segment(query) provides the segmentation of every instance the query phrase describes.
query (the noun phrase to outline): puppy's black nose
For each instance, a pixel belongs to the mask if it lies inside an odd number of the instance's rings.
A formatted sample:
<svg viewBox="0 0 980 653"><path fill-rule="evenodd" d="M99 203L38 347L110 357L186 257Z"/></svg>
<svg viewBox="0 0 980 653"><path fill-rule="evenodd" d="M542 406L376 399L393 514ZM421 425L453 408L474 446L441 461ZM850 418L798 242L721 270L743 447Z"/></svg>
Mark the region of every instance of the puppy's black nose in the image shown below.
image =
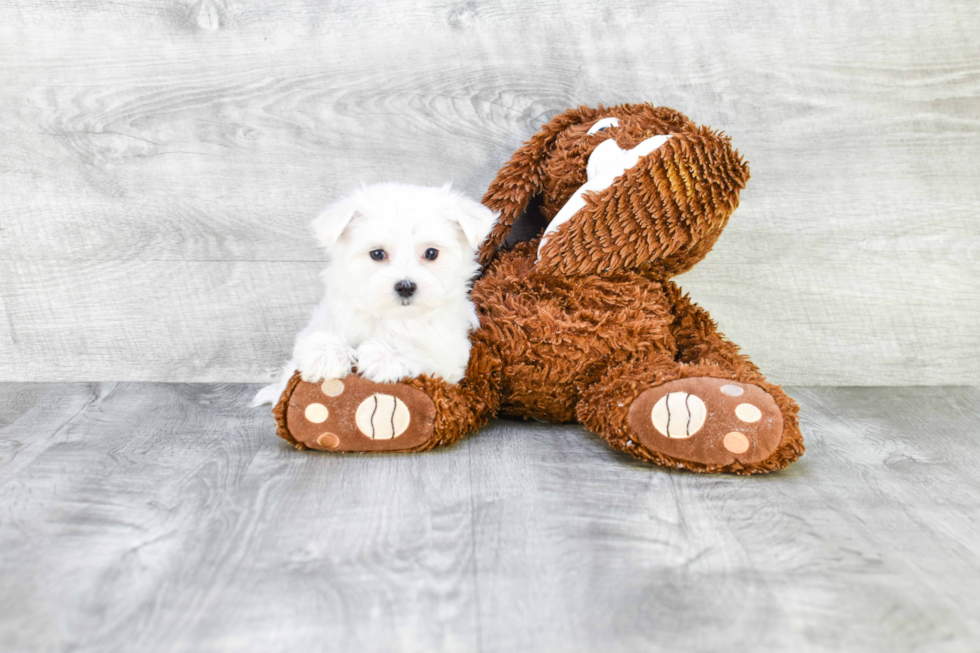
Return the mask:
<svg viewBox="0 0 980 653"><path fill-rule="evenodd" d="M406 299L411 297L415 293L417 286L414 282L407 280L403 280L398 282L394 285L394 289L399 296Z"/></svg>

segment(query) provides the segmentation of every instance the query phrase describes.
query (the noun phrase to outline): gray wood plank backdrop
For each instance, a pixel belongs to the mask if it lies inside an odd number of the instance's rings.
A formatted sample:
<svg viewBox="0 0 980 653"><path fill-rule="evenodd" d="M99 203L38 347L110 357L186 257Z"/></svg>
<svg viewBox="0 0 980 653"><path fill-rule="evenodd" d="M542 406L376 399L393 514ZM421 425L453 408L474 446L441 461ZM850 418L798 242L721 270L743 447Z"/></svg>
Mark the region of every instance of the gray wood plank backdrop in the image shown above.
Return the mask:
<svg viewBox="0 0 980 653"><path fill-rule="evenodd" d="M283 357L319 294L320 256L305 228L319 207L360 180L453 181L478 196L507 156L547 118L571 105L643 100L668 105L732 135L754 171L741 208L713 254L681 283L777 382L801 384L980 383L980 189L980 4L975 0L824 3L707 1L614 3L571 0L333 2L132 0L126 1L0 0L0 380L264 380Z"/></svg>

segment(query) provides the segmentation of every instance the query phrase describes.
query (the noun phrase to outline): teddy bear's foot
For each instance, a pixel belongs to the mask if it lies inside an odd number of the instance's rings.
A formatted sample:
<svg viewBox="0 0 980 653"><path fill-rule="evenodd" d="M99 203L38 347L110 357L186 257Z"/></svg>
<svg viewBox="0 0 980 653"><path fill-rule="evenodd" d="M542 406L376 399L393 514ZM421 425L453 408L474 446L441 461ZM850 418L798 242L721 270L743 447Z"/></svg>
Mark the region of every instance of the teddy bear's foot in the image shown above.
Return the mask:
<svg viewBox="0 0 980 653"><path fill-rule="evenodd" d="M419 389L403 384L377 384L356 375L314 383L304 382L295 374L274 411L279 427L279 435L302 448L339 452L392 452L418 450L429 445L434 431L435 407L428 395Z"/></svg>
<svg viewBox="0 0 980 653"><path fill-rule="evenodd" d="M646 390L638 396L629 409L629 426L638 444L653 452L665 455L677 460L709 466L750 465L767 460L779 446L783 429L783 417L772 396L756 385L709 377L686 377Z"/></svg>

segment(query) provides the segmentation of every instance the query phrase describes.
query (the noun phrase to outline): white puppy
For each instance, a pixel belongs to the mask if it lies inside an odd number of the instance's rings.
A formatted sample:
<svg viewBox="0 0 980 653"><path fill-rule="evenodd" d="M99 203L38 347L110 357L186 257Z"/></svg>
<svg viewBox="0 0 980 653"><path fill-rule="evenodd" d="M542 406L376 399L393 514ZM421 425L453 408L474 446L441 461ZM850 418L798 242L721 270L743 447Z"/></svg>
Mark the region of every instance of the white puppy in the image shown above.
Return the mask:
<svg viewBox="0 0 980 653"><path fill-rule="evenodd" d="M362 187L328 207L312 224L314 233L329 255L328 265L320 275L327 288L308 325L297 336L291 360L285 364L281 380L260 390L252 404L275 403L296 369L304 380L311 382L347 376L355 365L359 374L372 381L382 383L425 374L438 376L453 384L463 378L470 354L469 333L480 325L468 293L478 268L475 252L496 221L497 215L482 205L452 190L448 183L442 187L425 187L396 183L381 183Z"/></svg>

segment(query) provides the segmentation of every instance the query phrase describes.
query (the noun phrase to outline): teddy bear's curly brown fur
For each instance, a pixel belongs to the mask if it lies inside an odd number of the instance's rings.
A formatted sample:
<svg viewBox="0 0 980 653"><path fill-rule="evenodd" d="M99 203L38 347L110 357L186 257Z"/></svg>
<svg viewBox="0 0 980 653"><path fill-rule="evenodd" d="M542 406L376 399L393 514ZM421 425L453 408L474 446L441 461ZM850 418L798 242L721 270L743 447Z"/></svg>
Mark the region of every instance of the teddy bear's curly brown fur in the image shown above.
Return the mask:
<svg viewBox="0 0 980 653"><path fill-rule="evenodd" d="M342 451L418 451L453 442L474 431L496 414L559 422L579 421L615 448L655 464L701 472L761 473L783 468L804 452L795 403L777 386L768 383L755 366L719 332L707 313L689 300L670 278L690 269L710 251L735 208L750 172L726 136L695 124L673 109L640 104L567 110L551 120L513 155L491 184L483 202L501 217L480 251L483 273L471 292L481 318L466 377L458 386L425 376L392 385L376 385L354 375L343 380L344 393L334 397L295 377L274 410L281 436L300 447ZM543 229L587 180L591 154L610 138L624 152L665 135L670 137L619 175L606 189L584 194L584 206L541 243ZM303 418L310 403L321 403L332 416L314 425ZM588 132L601 118L619 122L601 131ZM520 230L531 232L531 241L511 242Z"/></svg>

